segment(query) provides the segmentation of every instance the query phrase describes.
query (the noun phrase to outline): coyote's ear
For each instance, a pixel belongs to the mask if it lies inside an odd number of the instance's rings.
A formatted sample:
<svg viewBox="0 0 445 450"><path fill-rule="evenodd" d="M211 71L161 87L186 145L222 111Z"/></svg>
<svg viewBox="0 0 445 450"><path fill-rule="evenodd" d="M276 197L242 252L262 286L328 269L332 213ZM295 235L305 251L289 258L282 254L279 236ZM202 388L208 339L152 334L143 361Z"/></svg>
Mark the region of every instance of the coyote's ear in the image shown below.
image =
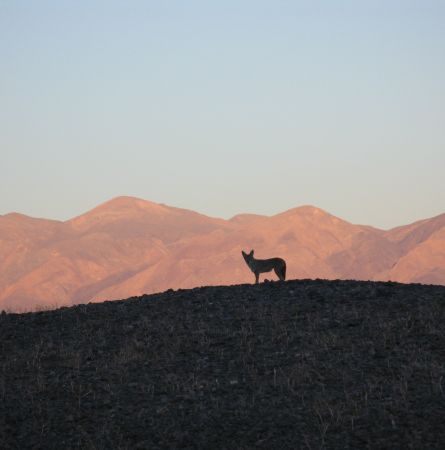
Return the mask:
<svg viewBox="0 0 445 450"><path fill-rule="evenodd" d="M255 255L254 254L254 250L252 249L250 253L251 256Z"/></svg>
<svg viewBox="0 0 445 450"><path fill-rule="evenodd" d="M241 252L243 256L247 256L247 255L242 249L242 252Z"/></svg>

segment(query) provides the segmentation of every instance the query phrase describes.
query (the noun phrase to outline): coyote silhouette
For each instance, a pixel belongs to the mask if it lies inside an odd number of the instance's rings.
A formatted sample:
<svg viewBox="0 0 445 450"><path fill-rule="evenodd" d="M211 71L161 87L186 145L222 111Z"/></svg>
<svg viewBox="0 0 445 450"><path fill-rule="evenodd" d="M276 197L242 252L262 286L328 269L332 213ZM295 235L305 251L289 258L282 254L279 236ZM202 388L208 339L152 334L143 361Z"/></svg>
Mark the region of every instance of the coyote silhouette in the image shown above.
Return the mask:
<svg viewBox="0 0 445 450"><path fill-rule="evenodd" d="M270 272L270 271L274 270L276 274L281 281L284 281L286 277L286 263L283 259L278 257L267 259L254 259L254 250L251 250L249 254L242 251L242 255L246 263L255 276L255 284L259 284L259 277L260 273Z"/></svg>

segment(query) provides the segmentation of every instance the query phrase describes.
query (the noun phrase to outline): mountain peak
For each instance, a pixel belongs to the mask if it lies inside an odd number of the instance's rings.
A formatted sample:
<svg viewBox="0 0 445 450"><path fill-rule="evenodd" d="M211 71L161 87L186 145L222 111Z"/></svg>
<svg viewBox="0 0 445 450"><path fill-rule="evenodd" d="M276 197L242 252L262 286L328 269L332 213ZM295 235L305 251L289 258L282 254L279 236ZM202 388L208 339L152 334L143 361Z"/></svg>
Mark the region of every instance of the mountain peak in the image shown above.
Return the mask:
<svg viewBox="0 0 445 450"><path fill-rule="evenodd" d="M293 215L308 216L319 217L326 216L330 216L332 215L320 208L316 207L312 205L303 205L301 206L295 207L278 214L279 215Z"/></svg>
<svg viewBox="0 0 445 450"><path fill-rule="evenodd" d="M328 213L324 210L320 208L316 207L312 205L303 205L301 206L294 209L296 209L304 213L316 215L328 215Z"/></svg>
<svg viewBox="0 0 445 450"><path fill-rule="evenodd" d="M15 212L11 212L4 215L0 215L0 219L8 221L9 223L20 224L26 224L47 223L56 223L60 222L56 220L29 216L25 214Z"/></svg>
<svg viewBox="0 0 445 450"><path fill-rule="evenodd" d="M83 228L104 220L116 220L123 217L128 217L142 212L160 216L165 215L170 210L167 206L134 197L126 196L118 196L101 204L89 211L68 221L70 223L76 228Z"/></svg>
<svg viewBox="0 0 445 450"><path fill-rule="evenodd" d="M101 204L91 211L102 209L114 210L127 209L129 208L134 209L142 209L146 210L149 209L163 211L168 208L164 205L153 202L135 197L127 196L119 196L111 199Z"/></svg>
<svg viewBox="0 0 445 450"><path fill-rule="evenodd" d="M21 221L31 219L31 217L24 214L15 212L10 212L12 213L8 213L0 217L6 218L12 220Z"/></svg>

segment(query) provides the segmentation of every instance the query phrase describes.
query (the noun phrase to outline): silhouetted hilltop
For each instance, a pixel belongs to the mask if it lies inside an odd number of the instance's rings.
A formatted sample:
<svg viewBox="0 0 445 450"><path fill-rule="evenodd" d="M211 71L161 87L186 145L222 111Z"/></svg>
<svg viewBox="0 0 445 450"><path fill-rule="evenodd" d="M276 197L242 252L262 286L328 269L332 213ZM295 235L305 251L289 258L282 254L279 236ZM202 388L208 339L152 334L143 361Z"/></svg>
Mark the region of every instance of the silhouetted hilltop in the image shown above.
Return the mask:
<svg viewBox="0 0 445 450"><path fill-rule="evenodd" d="M445 392L445 287L376 282L301 280L257 285L218 286L166 292L119 301L91 304L34 313L0 315L0 449L46 448L145 449L176 448L194 449L397 448L445 448Z"/></svg>

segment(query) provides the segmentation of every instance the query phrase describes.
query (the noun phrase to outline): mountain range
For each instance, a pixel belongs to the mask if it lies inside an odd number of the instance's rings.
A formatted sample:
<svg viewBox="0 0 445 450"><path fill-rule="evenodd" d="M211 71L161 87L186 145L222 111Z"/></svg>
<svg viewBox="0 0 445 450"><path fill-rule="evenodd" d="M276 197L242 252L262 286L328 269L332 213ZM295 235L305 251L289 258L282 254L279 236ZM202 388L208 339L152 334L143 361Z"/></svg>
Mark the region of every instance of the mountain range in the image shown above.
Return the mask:
<svg viewBox="0 0 445 450"><path fill-rule="evenodd" d="M241 250L255 249L256 258L279 256L287 260L287 279L310 278L396 281L408 283L445 284L445 214L389 230L381 230L369 226L352 224L313 206L302 206L271 216L240 214L228 220L213 218L191 211L130 197L117 197L75 218L65 221L38 219L15 213L0 216L0 309L27 310L39 307L51 307L123 298L172 289L209 285L250 283L255 280L241 256Z"/></svg>

